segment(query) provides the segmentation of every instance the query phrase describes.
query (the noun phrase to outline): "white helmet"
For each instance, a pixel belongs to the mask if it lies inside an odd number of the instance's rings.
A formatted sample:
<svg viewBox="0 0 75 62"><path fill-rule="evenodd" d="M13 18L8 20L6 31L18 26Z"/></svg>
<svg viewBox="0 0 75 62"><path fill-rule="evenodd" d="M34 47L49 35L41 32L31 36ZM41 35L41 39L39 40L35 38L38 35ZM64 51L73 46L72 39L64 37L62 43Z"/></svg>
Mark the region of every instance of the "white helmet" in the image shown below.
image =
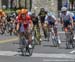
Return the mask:
<svg viewBox="0 0 75 62"><path fill-rule="evenodd" d="M62 7L61 9L62 13L63 11L67 11L67 8L66 7Z"/></svg>
<svg viewBox="0 0 75 62"><path fill-rule="evenodd" d="M53 14L49 12L47 15L50 16Z"/></svg>

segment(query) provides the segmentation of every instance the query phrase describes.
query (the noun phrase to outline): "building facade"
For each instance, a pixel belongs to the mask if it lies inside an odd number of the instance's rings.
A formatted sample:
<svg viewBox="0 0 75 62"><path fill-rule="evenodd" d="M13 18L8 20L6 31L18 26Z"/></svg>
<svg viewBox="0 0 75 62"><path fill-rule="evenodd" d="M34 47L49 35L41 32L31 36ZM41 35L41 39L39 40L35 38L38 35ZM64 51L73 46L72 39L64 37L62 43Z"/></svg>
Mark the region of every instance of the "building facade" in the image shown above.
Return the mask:
<svg viewBox="0 0 75 62"><path fill-rule="evenodd" d="M66 7L70 8L70 4L69 0L0 0L0 7L1 9L4 4L6 7L7 8L27 8L28 10L37 11L37 14L40 10L40 8L44 8L49 11L56 13L55 14L59 13L57 12L60 11L62 6L68 6Z"/></svg>
<svg viewBox="0 0 75 62"><path fill-rule="evenodd" d="M32 11L36 11L38 13L40 10L40 8L44 8L48 11L54 12L57 13L58 7L58 1L56 0L32 0Z"/></svg>

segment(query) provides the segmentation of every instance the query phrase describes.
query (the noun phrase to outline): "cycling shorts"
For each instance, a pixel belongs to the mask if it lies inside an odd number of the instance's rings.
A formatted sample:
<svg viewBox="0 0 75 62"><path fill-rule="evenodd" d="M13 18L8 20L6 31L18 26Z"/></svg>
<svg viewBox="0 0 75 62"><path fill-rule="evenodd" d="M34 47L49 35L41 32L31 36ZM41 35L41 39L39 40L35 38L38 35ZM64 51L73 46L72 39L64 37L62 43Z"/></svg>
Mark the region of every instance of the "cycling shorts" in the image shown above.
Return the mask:
<svg viewBox="0 0 75 62"><path fill-rule="evenodd" d="M64 27L68 27L66 26L71 25L71 22L67 20L68 21L64 21Z"/></svg>
<svg viewBox="0 0 75 62"><path fill-rule="evenodd" d="M50 25L54 25L53 26L56 24L52 21L48 21L49 26Z"/></svg>
<svg viewBox="0 0 75 62"><path fill-rule="evenodd" d="M44 17L40 17L41 24L42 23L44 23L45 19L45 15Z"/></svg>

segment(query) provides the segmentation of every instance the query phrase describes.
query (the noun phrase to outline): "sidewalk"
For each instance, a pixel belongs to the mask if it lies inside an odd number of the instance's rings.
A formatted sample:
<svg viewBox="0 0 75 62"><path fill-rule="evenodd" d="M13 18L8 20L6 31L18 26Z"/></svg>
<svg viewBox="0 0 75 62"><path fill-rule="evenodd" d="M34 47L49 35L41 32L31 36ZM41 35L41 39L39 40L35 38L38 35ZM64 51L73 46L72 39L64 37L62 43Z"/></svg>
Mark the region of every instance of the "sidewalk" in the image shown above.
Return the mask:
<svg viewBox="0 0 75 62"><path fill-rule="evenodd" d="M4 43L13 41L18 40L18 37L13 35L14 36L6 35L0 35L0 43Z"/></svg>

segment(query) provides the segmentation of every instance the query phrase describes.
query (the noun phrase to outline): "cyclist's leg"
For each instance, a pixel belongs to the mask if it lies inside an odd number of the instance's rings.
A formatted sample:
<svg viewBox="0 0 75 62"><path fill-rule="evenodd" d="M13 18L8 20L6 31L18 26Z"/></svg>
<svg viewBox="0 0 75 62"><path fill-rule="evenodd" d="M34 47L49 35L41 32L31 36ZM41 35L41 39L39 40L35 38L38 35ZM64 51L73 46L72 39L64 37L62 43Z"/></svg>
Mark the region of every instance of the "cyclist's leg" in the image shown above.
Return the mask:
<svg viewBox="0 0 75 62"><path fill-rule="evenodd" d="M43 30L45 38L47 38L48 28L48 24L44 23Z"/></svg>
<svg viewBox="0 0 75 62"><path fill-rule="evenodd" d="M41 19L41 24L44 35L45 39L47 37L45 29L46 28L44 24L45 24L43 19L42 21Z"/></svg>
<svg viewBox="0 0 75 62"><path fill-rule="evenodd" d="M72 49L73 47L74 49L73 40L74 35L73 30L71 23L68 27L70 28L70 42L69 42L71 46L72 44Z"/></svg>
<svg viewBox="0 0 75 62"><path fill-rule="evenodd" d="M65 23L64 25L64 29L66 37L66 48L70 48L70 44L71 38L71 31L70 27L71 27L69 23Z"/></svg>
<svg viewBox="0 0 75 62"><path fill-rule="evenodd" d="M59 40L61 39L57 38L60 36L58 36L57 27L53 25L53 27L55 38L55 42L57 47L59 47Z"/></svg>
<svg viewBox="0 0 75 62"><path fill-rule="evenodd" d="M37 29L36 33L36 37L39 45L41 44L41 40L40 29L38 25L36 25Z"/></svg>
<svg viewBox="0 0 75 62"><path fill-rule="evenodd" d="M23 48L24 46L24 42L23 37L24 39L24 33L20 32L19 35L19 42L20 48Z"/></svg>
<svg viewBox="0 0 75 62"><path fill-rule="evenodd" d="M24 52L25 44L24 33L20 32L19 33L19 44L20 50L22 54L22 56L24 56Z"/></svg>
<svg viewBox="0 0 75 62"><path fill-rule="evenodd" d="M29 48L32 48L32 34L31 30L27 30L26 35L27 33L27 37Z"/></svg>
<svg viewBox="0 0 75 62"><path fill-rule="evenodd" d="M41 37L40 28L41 27L37 26L38 28L37 27L39 36L40 43L42 41Z"/></svg>

